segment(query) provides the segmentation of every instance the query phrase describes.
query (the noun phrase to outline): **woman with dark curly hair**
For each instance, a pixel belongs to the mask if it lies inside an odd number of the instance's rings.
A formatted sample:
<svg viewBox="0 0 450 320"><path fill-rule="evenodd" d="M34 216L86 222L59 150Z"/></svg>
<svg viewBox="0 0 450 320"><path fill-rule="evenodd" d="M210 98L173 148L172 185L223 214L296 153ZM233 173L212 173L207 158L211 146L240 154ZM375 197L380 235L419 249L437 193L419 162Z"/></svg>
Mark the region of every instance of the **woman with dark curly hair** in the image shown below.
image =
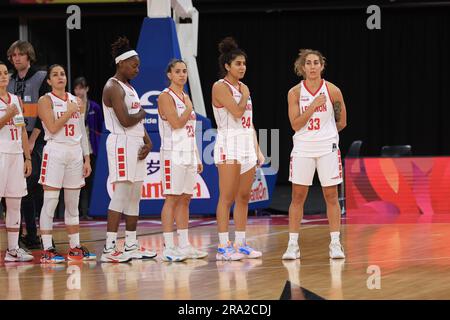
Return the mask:
<svg viewBox="0 0 450 320"><path fill-rule="evenodd" d="M145 111L141 106L138 94L129 81L136 77L139 71L140 60L137 52L131 49L127 38L121 36L112 46L112 55L115 61L116 69L115 75L108 80L103 91L102 99L106 130L110 131L106 144L109 172L109 181L114 184L114 192L108 210L107 238L101 259L102 262L126 262L132 259L147 259L156 257L156 252L148 250L138 245L136 234L142 185L146 173L145 166L145 160L152 147L152 143L144 125ZM117 233L122 212L125 216L126 226L124 252L119 251L116 246Z"/></svg>

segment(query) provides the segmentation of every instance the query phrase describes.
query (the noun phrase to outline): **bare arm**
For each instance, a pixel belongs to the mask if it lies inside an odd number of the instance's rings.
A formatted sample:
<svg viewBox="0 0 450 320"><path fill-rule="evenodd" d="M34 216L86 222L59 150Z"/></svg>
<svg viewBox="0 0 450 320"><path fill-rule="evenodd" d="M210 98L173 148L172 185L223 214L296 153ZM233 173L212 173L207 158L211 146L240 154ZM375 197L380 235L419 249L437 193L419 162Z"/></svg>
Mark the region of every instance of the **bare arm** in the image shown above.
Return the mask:
<svg viewBox="0 0 450 320"><path fill-rule="evenodd" d="M32 132L29 138L29 144L34 146L35 143L38 137L41 132L41 130L40 129L35 127L36 128L33 128Z"/></svg>
<svg viewBox="0 0 450 320"><path fill-rule="evenodd" d="M144 127L144 136L143 138L144 144L139 151L138 155L138 159L141 160L147 159L146 158L148 154L151 150L153 146L150 138L146 129Z"/></svg>
<svg viewBox="0 0 450 320"><path fill-rule="evenodd" d="M113 80L109 80L104 89L103 96L103 100L108 107L112 107L121 125L126 128L131 127L135 125L145 118L146 113L144 109L141 108L138 113L133 114L129 114L126 106L124 101L125 93L121 86Z"/></svg>
<svg viewBox="0 0 450 320"><path fill-rule="evenodd" d="M160 114L166 118L172 128L177 129L183 128L186 124L190 117L192 110L192 105L189 100L186 104L186 110L182 113L180 117L178 116L175 103L170 95L166 93L162 93L158 98L158 101L157 101Z"/></svg>
<svg viewBox="0 0 450 320"><path fill-rule="evenodd" d="M82 113L80 118L79 120L81 133L82 135L81 140L81 144L83 155L85 157L85 161L86 160L90 160L90 154L88 137L87 135L85 123L85 114Z"/></svg>
<svg viewBox="0 0 450 320"><path fill-rule="evenodd" d="M25 177L29 177L31 175L32 171L32 164L30 148L29 147L28 136L25 125L22 128L22 147L25 158L24 163L24 167L23 171ZM23 113L23 105L21 99L19 98L20 107Z"/></svg>
<svg viewBox="0 0 450 320"><path fill-rule="evenodd" d="M59 119L55 119L54 114L52 108L51 98L45 95L40 98L38 102L38 114L48 130L53 134L57 133L71 117L73 113L78 111L78 105L73 102L67 102L67 111Z"/></svg>
<svg viewBox="0 0 450 320"><path fill-rule="evenodd" d="M25 158L31 161L31 157L29 148L28 143L28 137L27 132L25 127L22 127L22 145L23 151Z"/></svg>
<svg viewBox="0 0 450 320"><path fill-rule="evenodd" d="M32 171L32 163L29 146L28 141L28 137L27 132L25 127L22 127L22 147L24 154L25 157L24 164L23 172L25 177L29 177L31 175Z"/></svg>
<svg viewBox="0 0 450 320"><path fill-rule="evenodd" d="M304 127L314 112L318 102L317 98L307 107L305 112L300 113L299 104L300 86L298 85L289 90L288 95L288 110L290 123L293 130L297 131Z"/></svg>
<svg viewBox="0 0 450 320"><path fill-rule="evenodd" d="M342 93L338 87L333 84L328 82L330 91L330 95L332 96L333 102L333 106L335 117L337 130L340 131L345 128L347 124L346 109L346 108Z"/></svg>
<svg viewBox="0 0 450 320"><path fill-rule="evenodd" d="M241 118L245 112L245 108L249 97L249 92L247 86L243 84L241 86L243 93L240 101L237 104L234 99L229 87L225 84L220 82L216 82L213 86L212 91L212 96L213 104L219 107L224 107L236 118Z"/></svg>

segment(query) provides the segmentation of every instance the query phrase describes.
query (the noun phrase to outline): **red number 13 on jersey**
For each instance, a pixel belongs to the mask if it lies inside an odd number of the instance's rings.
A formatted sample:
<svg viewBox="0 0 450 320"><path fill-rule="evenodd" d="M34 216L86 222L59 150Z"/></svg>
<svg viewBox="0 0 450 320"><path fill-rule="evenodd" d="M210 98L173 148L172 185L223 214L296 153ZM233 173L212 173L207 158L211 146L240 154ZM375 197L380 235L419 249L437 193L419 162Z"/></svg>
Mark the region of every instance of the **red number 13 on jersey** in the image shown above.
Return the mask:
<svg viewBox="0 0 450 320"><path fill-rule="evenodd" d="M65 135L68 136L74 136L74 130L75 128L73 124L66 124L64 125L65 129Z"/></svg>

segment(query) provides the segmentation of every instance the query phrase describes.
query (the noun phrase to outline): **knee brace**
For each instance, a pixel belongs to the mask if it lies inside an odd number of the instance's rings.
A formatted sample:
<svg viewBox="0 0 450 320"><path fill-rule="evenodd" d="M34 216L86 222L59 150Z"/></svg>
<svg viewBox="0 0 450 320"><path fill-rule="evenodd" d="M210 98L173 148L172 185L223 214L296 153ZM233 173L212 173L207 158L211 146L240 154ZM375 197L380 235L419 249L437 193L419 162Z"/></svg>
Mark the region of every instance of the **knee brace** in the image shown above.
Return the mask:
<svg viewBox="0 0 450 320"><path fill-rule="evenodd" d="M115 185L115 189L109 206L108 209L114 211L121 213L123 213L128 207L130 203L130 198L131 192L133 188L133 183L129 182L116 182Z"/></svg>
<svg viewBox="0 0 450 320"><path fill-rule="evenodd" d="M80 189L64 189L64 193L65 213L65 224L70 226L71 225L79 225L79 212L78 208L80 193Z"/></svg>
<svg viewBox="0 0 450 320"><path fill-rule="evenodd" d="M40 229L42 230L51 231L53 228L53 219L56 207L57 207L59 199L60 190L44 190L44 199L40 217Z"/></svg>
<svg viewBox="0 0 450 320"><path fill-rule="evenodd" d="M21 198L5 198L7 210L6 214L5 223L7 228L16 228L14 229L20 228L21 212L20 214Z"/></svg>
<svg viewBox="0 0 450 320"><path fill-rule="evenodd" d="M142 187L142 181L138 181L133 183L131 192L128 204L128 206L124 212L124 214L128 215L129 216L139 216L139 205L141 197Z"/></svg>

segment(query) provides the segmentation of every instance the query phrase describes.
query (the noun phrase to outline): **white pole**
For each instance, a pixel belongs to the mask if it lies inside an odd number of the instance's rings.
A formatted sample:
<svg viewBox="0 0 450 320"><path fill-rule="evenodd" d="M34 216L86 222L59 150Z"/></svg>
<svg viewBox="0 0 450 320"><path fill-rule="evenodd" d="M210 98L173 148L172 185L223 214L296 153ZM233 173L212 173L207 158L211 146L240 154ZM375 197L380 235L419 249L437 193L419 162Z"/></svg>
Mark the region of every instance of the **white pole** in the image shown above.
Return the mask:
<svg viewBox="0 0 450 320"><path fill-rule="evenodd" d="M72 79L71 72L71 64L70 45L70 31L66 26L66 42L67 60L67 69L68 87L68 91L71 92L72 90L71 83Z"/></svg>

